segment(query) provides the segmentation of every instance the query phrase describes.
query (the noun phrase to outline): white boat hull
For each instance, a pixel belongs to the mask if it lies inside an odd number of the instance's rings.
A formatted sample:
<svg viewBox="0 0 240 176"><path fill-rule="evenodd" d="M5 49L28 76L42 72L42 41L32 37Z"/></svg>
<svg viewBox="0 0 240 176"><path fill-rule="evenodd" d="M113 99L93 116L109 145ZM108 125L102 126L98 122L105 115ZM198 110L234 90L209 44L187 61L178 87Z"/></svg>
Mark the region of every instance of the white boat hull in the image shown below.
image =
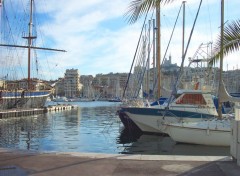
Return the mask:
<svg viewBox="0 0 240 176"><path fill-rule="evenodd" d="M212 126L207 125L200 127L190 125L195 123L189 123L182 123L182 126L180 123L176 124L176 123L171 124L166 124L166 131L173 140L177 142L195 144L205 145L218 146L230 146L231 137L231 133L230 122L227 122L223 128L219 127L216 123L216 126L212 125ZM194 124L203 124L205 122L197 122L197 123Z"/></svg>
<svg viewBox="0 0 240 176"><path fill-rule="evenodd" d="M145 116L128 113L126 113L129 117L143 132L158 133L165 133L165 126L161 124L165 121L170 122L179 122L180 118L168 116L165 116L163 120L163 116ZM188 118L184 118L184 121L188 121L188 122L192 121L194 122L204 120L200 118L198 119Z"/></svg>
<svg viewBox="0 0 240 176"><path fill-rule="evenodd" d="M162 109L152 108L145 108L146 110L155 111L151 114L143 113L139 113L136 111L141 110L143 110L143 108L138 108L140 109L134 108L135 112L131 112L131 107L129 108L125 108L126 110L125 112L128 116L143 132L156 133L165 133L165 126L162 125L164 121L165 122L171 122L169 123L182 121L189 122L195 122L200 121L207 118L212 118L215 116L206 114L205 116L198 115L204 112L197 111L199 112L194 111L199 114L197 115L199 116L198 117L190 116L183 116L175 114L173 114L179 110L174 111L170 111L174 113L169 113L165 115L163 113L167 112L166 111ZM187 111L190 112L192 111Z"/></svg>

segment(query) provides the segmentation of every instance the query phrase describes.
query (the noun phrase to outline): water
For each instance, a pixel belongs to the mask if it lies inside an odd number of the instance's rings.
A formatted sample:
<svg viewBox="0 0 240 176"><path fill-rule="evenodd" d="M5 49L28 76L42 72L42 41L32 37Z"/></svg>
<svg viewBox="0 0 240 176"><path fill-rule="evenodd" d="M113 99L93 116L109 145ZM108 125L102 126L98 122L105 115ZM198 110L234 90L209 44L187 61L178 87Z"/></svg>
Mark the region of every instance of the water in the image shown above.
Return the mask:
<svg viewBox="0 0 240 176"><path fill-rule="evenodd" d="M199 155L222 156L230 155L230 147L216 147L196 145L180 144L176 144L170 137L153 135L134 134L125 130L120 121L116 112L119 108L120 103L104 102L71 102L79 107L72 110L61 111L28 117L5 119L0 120L0 148L11 148L37 151L60 152L86 152L119 154L117 153L146 154L175 155Z"/></svg>

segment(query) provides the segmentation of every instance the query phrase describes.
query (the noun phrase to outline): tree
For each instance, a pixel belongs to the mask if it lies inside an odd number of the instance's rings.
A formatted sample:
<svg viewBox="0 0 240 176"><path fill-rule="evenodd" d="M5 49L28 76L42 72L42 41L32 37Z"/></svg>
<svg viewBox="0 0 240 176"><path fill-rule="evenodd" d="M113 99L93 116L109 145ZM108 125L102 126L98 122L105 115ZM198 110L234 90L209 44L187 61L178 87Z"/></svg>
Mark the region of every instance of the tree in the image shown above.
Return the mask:
<svg viewBox="0 0 240 176"><path fill-rule="evenodd" d="M239 51L240 43L240 20L238 20L231 22L231 23L224 27L223 40L223 50L224 56L226 56L231 53L238 51ZM211 60L210 64L213 65L220 60L220 56L221 40L221 36L219 35L217 39L217 41L214 47L215 54Z"/></svg>
<svg viewBox="0 0 240 176"><path fill-rule="evenodd" d="M134 0L132 1L131 1L127 11L125 15L128 19L128 21L130 24L134 23L144 14L149 12L149 10L153 10L157 8L157 6L158 8L160 3L166 4L171 2L175 0Z"/></svg>

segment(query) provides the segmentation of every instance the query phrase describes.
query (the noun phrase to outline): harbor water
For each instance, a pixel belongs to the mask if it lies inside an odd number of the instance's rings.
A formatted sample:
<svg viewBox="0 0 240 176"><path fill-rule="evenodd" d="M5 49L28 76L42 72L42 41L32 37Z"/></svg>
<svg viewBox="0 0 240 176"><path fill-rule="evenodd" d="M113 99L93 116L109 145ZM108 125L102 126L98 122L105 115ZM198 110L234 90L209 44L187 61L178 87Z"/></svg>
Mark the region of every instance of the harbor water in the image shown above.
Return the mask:
<svg viewBox="0 0 240 176"><path fill-rule="evenodd" d="M116 112L120 108L120 103L97 101L95 102L70 102L78 107L70 110L51 112L44 114L18 118L0 119L0 148L20 149L27 150L45 152L77 152L96 153L127 154L179 155L220 156L226 156L230 155L230 147L218 147L175 143L171 138L165 135L158 135L136 134L132 132L126 131L120 121Z"/></svg>

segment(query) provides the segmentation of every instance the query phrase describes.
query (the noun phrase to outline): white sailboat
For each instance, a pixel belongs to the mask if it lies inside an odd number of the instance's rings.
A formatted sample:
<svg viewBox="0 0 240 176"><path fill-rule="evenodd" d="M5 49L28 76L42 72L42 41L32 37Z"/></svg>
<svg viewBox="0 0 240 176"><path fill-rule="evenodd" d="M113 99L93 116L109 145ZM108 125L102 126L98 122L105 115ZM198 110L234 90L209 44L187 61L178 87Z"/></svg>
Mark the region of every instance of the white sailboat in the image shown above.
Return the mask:
<svg viewBox="0 0 240 176"><path fill-rule="evenodd" d="M165 132L161 129L163 128L162 123L166 121L169 122L178 122L182 120L187 122L192 121L200 121L203 119L208 119L216 117L218 114L215 106L213 100L213 91L207 86L197 80L191 89L179 90L175 97L171 97L172 99L167 101L165 104L161 105L145 107L121 107L121 113L128 116L143 132L160 133ZM187 49L184 54L183 51L183 56L185 57Z"/></svg>
<svg viewBox="0 0 240 176"><path fill-rule="evenodd" d="M223 120L216 119L208 120L197 122L189 122L171 123L167 123L165 127L165 131L174 141L183 143L198 144L204 145L223 146L230 146L231 134L231 120L227 118L228 119L221 119Z"/></svg>
<svg viewBox="0 0 240 176"><path fill-rule="evenodd" d="M177 142L189 143L194 144L210 145L219 146L230 146L231 138L232 134L231 123L232 118L226 119L222 119L222 114L219 109L218 114L219 114L218 119L203 121L195 123L194 122L186 123L165 123L165 130L170 136L172 138ZM224 84L222 80L223 58L223 41L224 19L224 0L222 0L221 3L221 46L220 53L221 51L220 60L220 65L219 88L218 92L219 96L219 100L220 104L225 101L240 102L239 98L231 97L226 91Z"/></svg>
<svg viewBox="0 0 240 176"><path fill-rule="evenodd" d="M134 121L137 126L144 132L160 133L164 132L162 124L164 122L176 122L183 121L187 122L196 121L200 121L204 119L210 119L215 117L218 115L213 101L213 97L210 91L204 90L182 90L177 92L179 97L174 100L168 105L168 102L166 102L162 105L146 107L122 107L122 111L126 113L130 119Z"/></svg>
<svg viewBox="0 0 240 176"><path fill-rule="evenodd" d="M156 84L158 88L157 90L160 90L160 83L161 78L160 78L159 74L161 58L160 47L160 36L161 38L160 29L160 4L158 4L156 8L156 25L155 23L155 19L151 19L152 21L152 27L153 33L152 40L150 40L150 32L151 26L149 20L149 28L146 36L144 31L146 28L146 21L147 15L146 15L141 31L136 50L134 56L130 71L128 77L127 83L123 92L122 101L124 103L122 108L118 111L119 117L121 121L127 129L137 131L141 130L136 124L127 114L129 109L134 108L144 108L145 99L143 98L143 94L146 93L146 97L151 101L150 98L152 98L154 93L153 91ZM150 68L150 58L151 44L152 46L153 57L152 74ZM162 98L160 95L160 91L157 91L159 100L155 101L156 104L162 104L163 102ZM145 74L146 76L145 85L143 81ZM152 85L150 85L150 79L152 79ZM127 92L127 88L129 88L130 92Z"/></svg>
<svg viewBox="0 0 240 176"><path fill-rule="evenodd" d="M23 87L19 86L19 81L15 81L16 87L11 87L11 91L6 85L6 87L2 87L0 94L0 110L6 109L17 108L39 108L44 106L47 99L51 93L51 86L47 86L47 89L37 85L42 81L38 80L34 82L33 78L31 78L31 60L32 50L42 50L59 51L64 52L66 51L62 50L47 48L33 46L33 40L37 38L37 36L33 35L33 14L34 0L30 0L30 6L29 13L30 11L29 19L27 35L24 35L22 38L27 40L27 44L26 46L22 45L18 45L14 44L8 44L2 43L1 42L0 47L4 47L16 49L18 48L27 49L28 51L28 74L27 81L25 81L26 85L26 86ZM2 13L4 13L5 7L5 1L0 1L0 8ZM4 18L8 14L3 14ZM6 40L2 40L0 41L4 41ZM7 80L3 81L7 82ZM14 2L13 4L10 5L14 5ZM16 23L15 26L13 27L16 27ZM10 33L9 30L8 33Z"/></svg>
<svg viewBox="0 0 240 176"><path fill-rule="evenodd" d="M162 123L164 127L163 131L169 135L174 141L178 142L196 144L206 145L221 146L230 146L232 132L231 125L231 121L234 117L234 115L233 114L229 114L224 116L221 113L221 119L219 115L215 118L210 120L204 120L196 122L186 122L180 121L182 122L173 123L165 121L166 122ZM219 93L222 94L218 97L223 101L240 102L240 99L236 98L237 97L232 97L227 93L224 85L222 80L220 84Z"/></svg>

